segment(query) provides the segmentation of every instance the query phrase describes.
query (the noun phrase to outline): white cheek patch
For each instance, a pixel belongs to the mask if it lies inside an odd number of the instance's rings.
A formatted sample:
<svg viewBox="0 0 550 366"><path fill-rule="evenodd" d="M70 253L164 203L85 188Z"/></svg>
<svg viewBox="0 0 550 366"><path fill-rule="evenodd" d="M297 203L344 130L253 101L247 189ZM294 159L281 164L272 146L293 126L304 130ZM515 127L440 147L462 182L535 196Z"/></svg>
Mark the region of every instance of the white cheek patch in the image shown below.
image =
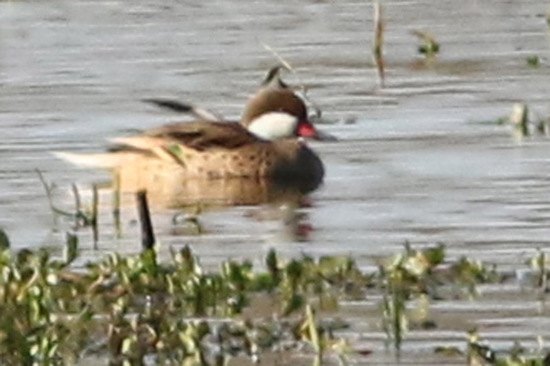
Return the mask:
<svg viewBox="0 0 550 366"><path fill-rule="evenodd" d="M249 131L261 138L268 140L272 140L295 136L295 132L298 124L298 119L290 114L281 112L270 112L262 115L252 121L248 128Z"/></svg>

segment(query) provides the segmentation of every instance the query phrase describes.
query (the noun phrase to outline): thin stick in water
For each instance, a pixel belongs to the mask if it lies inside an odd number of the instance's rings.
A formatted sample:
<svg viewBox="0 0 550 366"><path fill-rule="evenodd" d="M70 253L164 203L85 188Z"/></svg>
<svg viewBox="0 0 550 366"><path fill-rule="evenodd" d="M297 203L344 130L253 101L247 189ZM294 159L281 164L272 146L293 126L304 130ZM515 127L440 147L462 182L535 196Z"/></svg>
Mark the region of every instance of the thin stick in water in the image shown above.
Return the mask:
<svg viewBox="0 0 550 366"><path fill-rule="evenodd" d="M75 201L75 221L74 226L76 231L81 225L87 225L88 223L87 217L84 215L81 209L81 199L79 191L77 186L75 183L71 183L73 184L71 185Z"/></svg>
<svg viewBox="0 0 550 366"><path fill-rule="evenodd" d="M120 188L121 190L120 183L120 175L117 171L114 175L113 199L113 216L115 231L115 238L120 238L122 234L121 225L120 211L121 195Z"/></svg>
<svg viewBox="0 0 550 366"><path fill-rule="evenodd" d="M75 208L76 212L79 212L81 209L81 202L80 195L78 189L78 188L75 183L72 183L71 187L72 187L73 194L75 199Z"/></svg>
<svg viewBox="0 0 550 366"><path fill-rule="evenodd" d="M374 3L374 28L375 38L373 50L374 59L377 69L380 83L380 87L384 87L385 79L385 63L383 55L384 31L384 23L382 17L382 7L377 0Z"/></svg>
<svg viewBox="0 0 550 366"><path fill-rule="evenodd" d="M52 191L52 187L46 181L42 173L39 169L35 169L43 186L45 190L51 211L55 214L66 216L73 216L75 215L71 213L60 209L56 207L53 203Z"/></svg>
<svg viewBox="0 0 550 366"><path fill-rule="evenodd" d="M94 249L98 249L98 209L99 198L98 197L98 188L96 184L94 184L92 188L92 211L91 224L92 228L93 236Z"/></svg>
<svg viewBox="0 0 550 366"><path fill-rule="evenodd" d="M155 240L152 223L148 206L146 191L142 190L136 193L138 208L139 217L141 229L142 241L142 250L144 251L149 250L154 248Z"/></svg>
<svg viewBox="0 0 550 366"><path fill-rule="evenodd" d="M294 73L296 73L289 62L288 62L277 52L270 46L260 41L259 42L260 44L276 58L277 58L280 63L288 70Z"/></svg>

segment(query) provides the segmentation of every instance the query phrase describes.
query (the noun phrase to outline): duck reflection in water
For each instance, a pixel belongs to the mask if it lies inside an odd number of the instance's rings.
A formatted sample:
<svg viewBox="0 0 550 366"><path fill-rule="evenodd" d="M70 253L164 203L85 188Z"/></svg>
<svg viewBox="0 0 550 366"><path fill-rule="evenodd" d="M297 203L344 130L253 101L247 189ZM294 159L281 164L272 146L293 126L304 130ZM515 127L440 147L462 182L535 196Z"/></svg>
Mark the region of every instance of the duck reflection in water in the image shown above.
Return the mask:
<svg viewBox="0 0 550 366"><path fill-rule="evenodd" d="M309 213L300 209L312 205L308 196L302 196L295 201L289 201L283 202L277 205L269 205L252 209L247 212L246 216L251 219L257 221L267 221L278 222L278 225L273 234L267 238L268 244L272 244L284 242L304 242L309 240L314 230L310 220Z"/></svg>

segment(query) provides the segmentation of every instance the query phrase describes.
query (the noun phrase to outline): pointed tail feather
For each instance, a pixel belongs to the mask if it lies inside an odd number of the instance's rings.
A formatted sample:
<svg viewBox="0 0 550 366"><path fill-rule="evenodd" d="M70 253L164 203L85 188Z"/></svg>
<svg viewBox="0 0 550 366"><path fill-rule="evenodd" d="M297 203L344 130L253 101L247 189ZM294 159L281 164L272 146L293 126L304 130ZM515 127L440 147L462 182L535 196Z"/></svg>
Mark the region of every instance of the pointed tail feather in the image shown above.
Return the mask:
<svg viewBox="0 0 550 366"><path fill-rule="evenodd" d="M86 167L102 168L107 169L114 168L120 166L123 158L122 154L112 153L84 154L80 154L65 152L53 152L53 155L58 158L79 166Z"/></svg>
<svg viewBox="0 0 550 366"><path fill-rule="evenodd" d="M164 108L175 112L182 113L188 113L193 115L198 118L214 122L223 121L223 118L219 116L215 113L203 108L194 105L188 104L173 100L168 99L152 98L141 99L143 102L150 103L162 108Z"/></svg>
<svg viewBox="0 0 550 366"><path fill-rule="evenodd" d="M146 98L142 100L143 102L150 103L162 108L164 108L175 112L184 113L192 113L193 107L192 105L169 99L153 98Z"/></svg>

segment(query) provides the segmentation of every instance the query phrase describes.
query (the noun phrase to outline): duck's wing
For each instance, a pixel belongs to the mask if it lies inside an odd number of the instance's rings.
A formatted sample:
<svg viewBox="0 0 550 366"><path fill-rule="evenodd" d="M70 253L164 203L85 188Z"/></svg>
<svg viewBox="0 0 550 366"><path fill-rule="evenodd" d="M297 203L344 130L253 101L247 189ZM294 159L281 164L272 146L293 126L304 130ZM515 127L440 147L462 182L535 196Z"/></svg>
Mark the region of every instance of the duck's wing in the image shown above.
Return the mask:
<svg viewBox="0 0 550 366"><path fill-rule="evenodd" d="M148 131L141 135L130 137L124 137L111 140L118 144L118 150L122 147L152 152L161 157L165 157L165 152L170 152L177 146L189 148L199 151L204 151L212 149L232 149L262 141L238 123L197 121L198 122L180 123L175 123L162 126Z"/></svg>
<svg viewBox="0 0 550 366"><path fill-rule="evenodd" d="M107 153L97 154L78 154L62 152L53 152L57 157L81 166L91 167L114 168L133 162L137 158L145 157L150 158L158 158L165 161L185 164L180 154L187 149L192 149L198 151L203 151L219 149L233 149L250 144L259 143L263 141L251 133L239 123L198 121L199 122L177 123L161 126L136 136L122 137L111 139L113 145Z"/></svg>

